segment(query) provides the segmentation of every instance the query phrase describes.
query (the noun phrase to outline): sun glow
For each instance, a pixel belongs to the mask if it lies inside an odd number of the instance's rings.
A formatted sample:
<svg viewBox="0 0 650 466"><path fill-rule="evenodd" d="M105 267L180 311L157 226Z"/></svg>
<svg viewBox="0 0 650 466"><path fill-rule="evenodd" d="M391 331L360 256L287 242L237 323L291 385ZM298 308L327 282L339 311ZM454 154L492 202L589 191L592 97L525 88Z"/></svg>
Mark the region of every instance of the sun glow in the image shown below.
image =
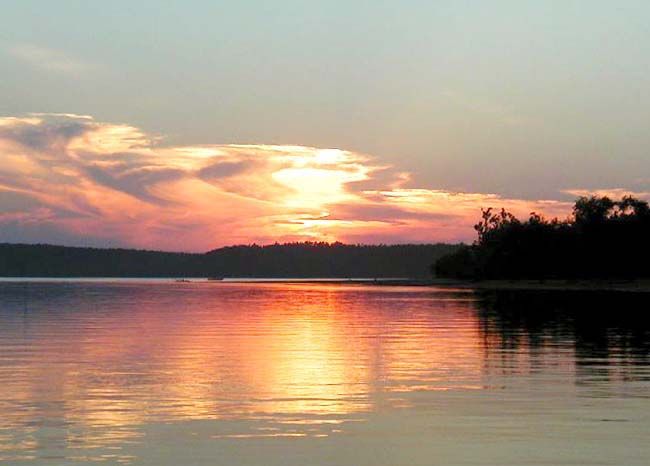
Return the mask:
<svg viewBox="0 0 650 466"><path fill-rule="evenodd" d="M147 292L157 295L134 307L130 296L115 299L107 313L90 313L71 307L68 318L78 321L80 332L72 335L62 331L58 321L35 316L32 325L38 335L48 335L32 343L35 360L28 371L7 386L0 385L0 398L15 403L37 398L46 384L56 391L67 407L59 413L66 425L82 427L75 443L109 445L116 440L136 436L138 426L151 422L237 418L307 435L331 432L332 427L351 419L360 420L370 410L403 406L406 401L400 394L411 391L480 388L476 384L485 369L485 358L475 313L451 300L444 311L433 315L429 307L414 311L417 316L405 316L403 307L391 308L402 300L401 294L346 286L267 284L259 286L255 295L245 286L223 283L221 292L215 293L210 284L193 284L169 294L168 284L153 284ZM28 422L33 414L9 409L11 403L0 404L0 417L12 423ZM79 364L60 360L63 347L79 356ZM161 305L170 296L185 309L180 319L175 307ZM384 293L382 301L373 304L373 293ZM245 425L239 424L233 434L244 434ZM268 435L263 429L250 435ZM358 296L359 292L370 294L362 300ZM453 384L447 374L455 373Z"/></svg>
<svg viewBox="0 0 650 466"><path fill-rule="evenodd" d="M285 201L286 207L305 207L320 208L326 205L342 202L353 199L353 195L346 192L344 188L346 183L365 179L365 174L315 168L288 168L276 172L272 174L273 179L288 187L292 192Z"/></svg>

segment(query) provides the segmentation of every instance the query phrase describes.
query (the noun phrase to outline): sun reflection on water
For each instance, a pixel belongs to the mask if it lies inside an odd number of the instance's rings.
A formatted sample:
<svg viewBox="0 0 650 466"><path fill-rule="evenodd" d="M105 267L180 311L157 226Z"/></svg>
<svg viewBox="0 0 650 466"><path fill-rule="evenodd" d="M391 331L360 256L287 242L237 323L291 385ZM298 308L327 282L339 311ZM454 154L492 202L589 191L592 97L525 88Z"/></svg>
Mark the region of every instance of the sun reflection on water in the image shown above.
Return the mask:
<svg viewBox="0 0 650 466"><path fill-rule="evenodd" d="M126 463L131 459L118 456L124 444L142 441L144 425L212 421L210 435L215 438L286 437L318 437L341 433L349 422L361 422L371 412L410 406L404 392L482 388L481 376L485 360L478 326L468 293L337 285L289 284L115 284L44 285L31 296L27 312L19 312L10 299L2 305L0 339L3 357L0 361L0 416L5 426L0 431L0 459L32 457L36 452L99 459L108 454Z"/></svg>

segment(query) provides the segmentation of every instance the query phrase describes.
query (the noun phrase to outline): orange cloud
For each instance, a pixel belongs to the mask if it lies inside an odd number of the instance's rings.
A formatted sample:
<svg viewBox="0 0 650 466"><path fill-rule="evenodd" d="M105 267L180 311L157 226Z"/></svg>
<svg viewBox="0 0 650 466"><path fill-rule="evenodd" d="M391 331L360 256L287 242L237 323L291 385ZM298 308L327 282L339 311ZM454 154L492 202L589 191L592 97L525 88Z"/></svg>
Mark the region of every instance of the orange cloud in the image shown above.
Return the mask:
<svg viewBox="0 0 650 466"><path fill-rule="evenodd" d="M612 199L618 199L628 195L642 199L650 199L650 192L646 191L634 191L621 188L612 188L608 189L598 189L594 190L580 189L571 189L563 190L562 192L575 197L606 196Z"/></svg>
<svg viewBox="0 0 650 466"><path fill-rule="evenodd" d="M495 194L459 193L409 187L411 175L378 163L372 157L348 151L297 146L255 145L210 145L175 147L165 146L162 140L130 125L99 122L90 117L65 114L34 114L23 117L0 118L0 240L100 245L114 245L175 250L206 250L223 244L305 240L339 240L353 242L425 242L471 240L474 235L472 227L483 206L504 207L522 216L532 211L565 217L571 210L567 202L506 199Z"/></svg>

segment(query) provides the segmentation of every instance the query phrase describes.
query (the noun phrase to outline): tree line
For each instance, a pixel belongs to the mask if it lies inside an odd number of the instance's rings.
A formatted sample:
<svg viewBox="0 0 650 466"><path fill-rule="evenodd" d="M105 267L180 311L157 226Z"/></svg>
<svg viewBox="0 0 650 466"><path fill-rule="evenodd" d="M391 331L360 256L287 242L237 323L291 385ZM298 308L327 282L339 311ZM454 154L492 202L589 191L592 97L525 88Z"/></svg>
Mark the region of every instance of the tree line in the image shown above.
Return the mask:
<svg viewBox="0 0 650 466"><path fill-rule="evenodd" d="M420 278L428 276L430 262L456 250L459 246L444 244L360 245L319 242L300 242L283 244L230 246L203 253L178 253L125 249L105 249L70 247L48 245L0 244L0 276L29 277L248 277L271 278L385 278L389 277Z"/></svg>
<svg viewBox="0 0 650 466"><path fill-rule="evenodd" d="M520 220L505 210L483 209L481 219L475 226L478 236L474 244L464 246L435 262L431 269L437 276L470 279L626 279L650 277L650 209L647 202L628 195L617 201L605 196L579 197L574 204L572 215L567 220L549 219L532 212L527 220Z"/></svg>

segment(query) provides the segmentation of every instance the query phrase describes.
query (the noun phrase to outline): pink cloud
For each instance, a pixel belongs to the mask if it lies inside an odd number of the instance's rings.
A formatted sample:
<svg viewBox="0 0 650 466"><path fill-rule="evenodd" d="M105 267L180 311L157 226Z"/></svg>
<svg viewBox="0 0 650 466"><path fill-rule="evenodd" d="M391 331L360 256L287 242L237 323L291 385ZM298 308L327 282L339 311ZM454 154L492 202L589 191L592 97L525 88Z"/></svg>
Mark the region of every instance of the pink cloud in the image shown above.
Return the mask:
<svg viewBox="0 0 650 466"><path fill-rule="evenodd" d="M175 147L130 125L99 122L88 116L35 114L24 117L0 118L0 152L3 162L0 172L0 241L65 241L88 244L106 244L158 249L199 251L234 243L312 240L339 240L353 242L413 242L466 241L474 239L473 227L482 207L505 207L520 216L534 211L553 216L567 216L572 205L562 201L509 199L488 193L454 193L441 190L411 187L410 174L379 163L368 155L342 150L295 146L255 145L208 145Z"/></svg>

